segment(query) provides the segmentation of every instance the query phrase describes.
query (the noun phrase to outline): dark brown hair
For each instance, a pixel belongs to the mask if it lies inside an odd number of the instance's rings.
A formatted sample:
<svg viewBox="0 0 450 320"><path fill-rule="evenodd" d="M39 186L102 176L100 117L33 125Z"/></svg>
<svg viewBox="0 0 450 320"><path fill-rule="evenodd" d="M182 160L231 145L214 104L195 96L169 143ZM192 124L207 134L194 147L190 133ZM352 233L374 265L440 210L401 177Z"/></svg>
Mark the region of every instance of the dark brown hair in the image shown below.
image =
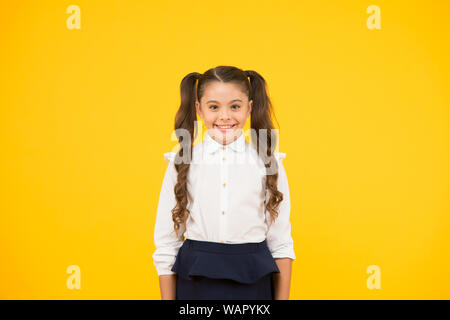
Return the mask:
<svg viewBox="0 0 450 320"><path fill-rule="evenodd" d="M278 215L278 208L283 198L283 194L277 189L278 167L273 154L276 142L276 137L272 121L273 111L272 105L266 90L266 82L260 74L252 70L244 71L238 68L230 66L218 66L208 70L203 74L195 72L190 73L183 78L180 87L181 103L175 118L175 130L182 129L189 133L190 139L186 148L180 148L175 157L175 167L177 171L177 182L174 189L176 205L172 210L172 216L175 232L179 230L181 224L185 222L190 212L187 208L188 200L192 202L192 198L188 191L187 184L188 171L190 166L190 161L180 161L180 159L192 159L192 155L194 136L194 126L197 116L195 102L200 101L208 84L212 82L233 83L239 86L243 92L248 95L249 101L253 100L251 115L251 127L252 143L265 164L267 173L269 166L275 166L275 174L270 174L266 174L266 188L270 193L270 197L266 205L271 217L271 221L275 220ZM176 134L181 145L183 141L183 136ZM265 131L259 129L266 129L267 134L261 136L260 132ZM190 154L183 156L183 150L187 150ZM186 140L183 145L186 146Z"/></svg>

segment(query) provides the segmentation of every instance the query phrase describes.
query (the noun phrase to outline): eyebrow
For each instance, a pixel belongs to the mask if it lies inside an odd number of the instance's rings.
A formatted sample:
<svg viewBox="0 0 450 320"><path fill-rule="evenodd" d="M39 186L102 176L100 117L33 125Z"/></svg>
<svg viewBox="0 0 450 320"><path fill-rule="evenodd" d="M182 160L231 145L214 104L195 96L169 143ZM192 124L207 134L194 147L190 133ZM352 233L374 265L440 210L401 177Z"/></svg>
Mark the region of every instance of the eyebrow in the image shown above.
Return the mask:
<svg viewBox="0 0 450 320"><path fill-rule="evenodd" d="M213 102L221 104L217 101L215 100L210 100L205 103L208 103ZM235 99L229 102L231 103L237 101L238 101L242 102L243 101L239 99Z"/></svg>

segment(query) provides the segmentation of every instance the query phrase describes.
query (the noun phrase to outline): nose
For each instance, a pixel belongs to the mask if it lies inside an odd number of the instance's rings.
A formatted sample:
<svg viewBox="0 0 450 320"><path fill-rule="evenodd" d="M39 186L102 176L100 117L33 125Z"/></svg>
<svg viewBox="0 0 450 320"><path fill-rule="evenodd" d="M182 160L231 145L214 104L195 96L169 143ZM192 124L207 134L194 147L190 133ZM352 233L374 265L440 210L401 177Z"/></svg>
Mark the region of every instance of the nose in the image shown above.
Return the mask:
<svg viewBox="0 0 450 320"><path fill-rule="evenodd" d="M225 120L230 119L230 114L228 108L222 108L222 109L219 114L219 119L221 120Z"/></svg>

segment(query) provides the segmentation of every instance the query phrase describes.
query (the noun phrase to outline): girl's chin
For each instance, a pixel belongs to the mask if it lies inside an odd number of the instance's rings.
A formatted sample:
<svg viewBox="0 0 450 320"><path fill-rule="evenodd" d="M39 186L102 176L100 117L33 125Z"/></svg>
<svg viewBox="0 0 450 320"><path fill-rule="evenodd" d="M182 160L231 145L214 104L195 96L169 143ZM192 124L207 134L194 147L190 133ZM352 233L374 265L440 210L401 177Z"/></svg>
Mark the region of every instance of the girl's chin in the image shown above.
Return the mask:
<svg viewBox="0 0 450 320"><path fill-rule="evenodd" d="M215 126L214 127L210 129L211 133L215 133L228 136L236 134L240 132L240 129L236 126L233 127L229 129L222 129Z"/></svg>

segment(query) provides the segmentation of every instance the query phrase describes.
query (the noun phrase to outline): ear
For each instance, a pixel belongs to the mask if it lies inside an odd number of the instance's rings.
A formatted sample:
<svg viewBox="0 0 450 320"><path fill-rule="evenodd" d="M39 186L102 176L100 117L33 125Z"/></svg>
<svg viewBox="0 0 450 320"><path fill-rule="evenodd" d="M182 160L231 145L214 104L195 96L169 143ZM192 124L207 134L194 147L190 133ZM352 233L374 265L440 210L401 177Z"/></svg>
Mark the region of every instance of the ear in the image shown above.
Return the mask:
<svg viewBox="0 0 450 320"><path fill-rule="evenodd" d="M252 114L251 113L253 104L253 100L250 100L249 103L249 108L248 115Z"/></svg>
<svg viewBox="0 0 450 320"><path fill-rule="evenodd" d="M202 112L200 108L200 105L198 101L196 101L195 104L196 112L199 114L200 118L203 118L203 116Z"/></svg>

